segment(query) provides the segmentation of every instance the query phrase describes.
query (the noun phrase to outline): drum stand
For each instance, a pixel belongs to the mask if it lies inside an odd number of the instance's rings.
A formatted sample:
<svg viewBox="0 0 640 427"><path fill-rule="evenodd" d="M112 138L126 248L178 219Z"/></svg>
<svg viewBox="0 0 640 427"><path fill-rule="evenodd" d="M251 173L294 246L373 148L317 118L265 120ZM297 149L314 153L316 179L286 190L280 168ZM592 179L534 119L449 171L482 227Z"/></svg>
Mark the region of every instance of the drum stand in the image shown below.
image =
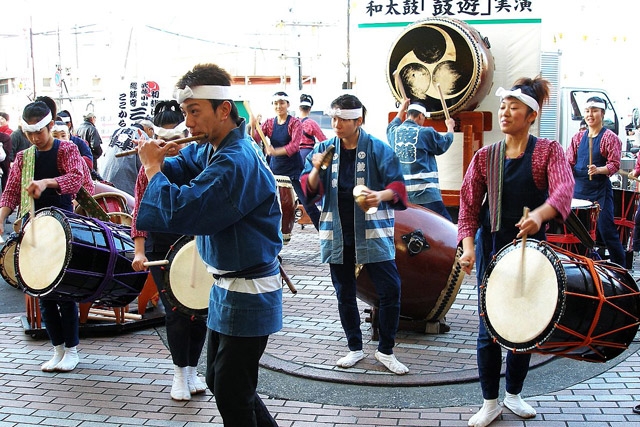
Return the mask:
<svg viewBox="0 0 640 427"><path fill-rule="evenodd" d="M307 225L313 224L309 216L303 206L302 203L299 203L296 210L295 214L296 222L300 225L303 230L306 224Z"/></svg>
<svg viewBox="0 0 640 427"><path fill-rule="evenodd" d="M405 319L400 318L398 328L398 330L415 332L429 334L443 334L450 331L450 327L445 322L445 318L434 321ZM379 309L376 307L371 306L363 311L369 315L365 319L366 322L371 323L372 331L371 339L375 341L379 339L378 323Z"/></svg>

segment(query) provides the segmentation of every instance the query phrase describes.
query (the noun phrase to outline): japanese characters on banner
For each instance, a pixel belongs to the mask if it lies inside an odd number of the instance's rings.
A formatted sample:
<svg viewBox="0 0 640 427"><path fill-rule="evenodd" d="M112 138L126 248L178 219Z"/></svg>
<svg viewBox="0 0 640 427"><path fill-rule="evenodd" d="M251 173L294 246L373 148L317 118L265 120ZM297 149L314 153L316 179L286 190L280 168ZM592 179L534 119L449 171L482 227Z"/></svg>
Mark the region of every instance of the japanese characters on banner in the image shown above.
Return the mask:
<svg viewBox="0 0 640 427"><path fill-rule="evenodd" d="M357 17L359 26L371 24L412 22L422 19L434 17L446 17L464 20L511 19L524 19L541 18L540 4L541 0L397 0L371 0L353 3L357 10L351 10Z"/></svg>
<svg viewBox="0 0 640 427"><path fill-rule="evenodd" d="M129 83L129 88L118 95L118 127L122 128L130 126L138 121L149 117L153 115L153 111L159 100L160 91L159 86L156 82L152 81L139 82L133 81Z"/></svg>

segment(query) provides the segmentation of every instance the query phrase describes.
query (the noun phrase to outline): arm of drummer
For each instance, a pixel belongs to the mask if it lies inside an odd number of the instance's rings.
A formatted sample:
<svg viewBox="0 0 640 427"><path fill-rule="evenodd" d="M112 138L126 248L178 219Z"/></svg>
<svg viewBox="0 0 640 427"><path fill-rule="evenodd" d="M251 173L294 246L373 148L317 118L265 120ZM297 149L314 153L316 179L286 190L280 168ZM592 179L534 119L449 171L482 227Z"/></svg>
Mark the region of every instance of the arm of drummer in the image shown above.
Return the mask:
<svg viewBox="0 0 640 427"><path fill-rule="evenodd" d="M319 152L312 155L311 160L313 166L311 170L306 179L306 186L310 193L317 194L318 192L320 181L320 171L324 155L325 154Z"/></svg>
<svg viewBox="0 0 640 427"><path fill-rule="evenodd" d="M466 274L471 274L473 267L475 263L475 250L474 237L472 236L463 238L462 243L463 252L460 258L460 264L462 268Z"/></svg>
<svg viewBox="0 0 640 427"><path fill-rule="evenodd" d="M407 110L409 105L410 105L411 101L409 98L405 98L400 105L397 112L396 118L397 118L402 121L403 117Z"/></svg>
<svg viewBox="0 0 640 427"><path fill-rule="evenodd" d="M529 212L525 219L524 215L519 222L515 226L521 229L515 238L521 238L526 235L532 235L537 233L545 222L552 220L558 216L558 212L554 207L547 203L544 203L537 208Z"/></svg>
<svg viewBox="0 0 640 427"><path fill-rule="evenodd" d="M148 260L145 253L145 247L144 249L146 239L143 237L137 237L133 239L134 243L134 258L132 262L132 268L136 271L143 271L147 269L144 265Z"/></svg>
<svg viewBox="0 0 640 427"><path fill-rule="evenodd" d="M6 206L4 206L0 208L0 234L1 236L4 232L4 226L6 218L14 211L10 208Z"/></svg>

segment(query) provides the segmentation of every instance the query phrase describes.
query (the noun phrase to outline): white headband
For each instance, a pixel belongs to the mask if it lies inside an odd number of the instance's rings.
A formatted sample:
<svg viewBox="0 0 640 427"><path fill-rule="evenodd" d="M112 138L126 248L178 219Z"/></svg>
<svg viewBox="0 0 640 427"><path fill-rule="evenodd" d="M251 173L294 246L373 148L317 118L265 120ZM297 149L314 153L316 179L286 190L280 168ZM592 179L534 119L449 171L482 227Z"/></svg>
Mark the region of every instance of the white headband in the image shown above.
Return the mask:
<svg viewBox="0 0 640 427"><path fill-rule="evenodd" d="M307 106L311 107L312 106L311 102L307 101L303 101L298 105L303 106Z"/></svg>
<svg viewBox="0 0 640 427"><path fill-rule="evenodd" d="M407 111L413 110L421 113L426 117L430 117L430 113L427 112L425 107L419 104L410 104L407 109Z"/></svg>
<svg viewBox="0 0 640 427"><path fill-rule="evenodd" d="M68 129L66 125L54 125L51 130L53 132L62 132L60 131L68 132Z"/></svg>
<svg viewBox="0 0 640 427"><path fill-rule="evenodd" d="M66 116L59 116L60 120L64 122L65 123L69 123L71 122L71 118Z"/></svg>
<svg viewBox="0 0 640 427"><path fill-rule="evenodd" d="M161 127L154 126L154 131L157 137L168 141L175 138L179 136L183 138L186 128L186 123L183 121L174 128L172 129L168 129Z"/></svg>
<svg viewBox="0 0 640 427"><path fill-rule="evenodd" d="M346 109L334 108L327 111L326 114L332 117L338 117L344 119L356 119L362 117L362 108L352 109Z"/></svg>
<svg viewBox="0 0 640 427"><path fill-rule="evenodd" d="M276 101L283 100L287 102L289 102L289 100L288 96L284 95L274 95L272 98L272 103L275 103Z"/></svg>
<svg viewBox="0 0 640 427"><path fill-rule="evenodd" d="M233 99L232 91L230 86L204 85L192 87L187 86L183 89L177 89L175 96L179 104L190 98L197 99L226 100Z"/></svg>
<svg viewBox="0 0 640 427"><path fill-rule="evenodd" d="M539 112L539 105L537 101L532 97L522 92L520 88L513 90L507 90L501 87L499 87L496 92L496 96L498 96L502 99L509 97L515 98L519 100L536 112Z"/></svg>
<svg viewBox="0 0 640 427"><path fill-rule="evenodd" d="M594 101L590 101L586 103L585 108L585 109L592 108L599 108L605 110L606 110L606 106L605 103L601 102Z"/></svg>
<svg viewBox="0 0 640 427"><path fill-rule="evenodd" d="M52 120L52 115L50 111L45 117L35 124L30 125L23 119L21 119L21 124L23 132L38 132L48 125Z"/></svg>

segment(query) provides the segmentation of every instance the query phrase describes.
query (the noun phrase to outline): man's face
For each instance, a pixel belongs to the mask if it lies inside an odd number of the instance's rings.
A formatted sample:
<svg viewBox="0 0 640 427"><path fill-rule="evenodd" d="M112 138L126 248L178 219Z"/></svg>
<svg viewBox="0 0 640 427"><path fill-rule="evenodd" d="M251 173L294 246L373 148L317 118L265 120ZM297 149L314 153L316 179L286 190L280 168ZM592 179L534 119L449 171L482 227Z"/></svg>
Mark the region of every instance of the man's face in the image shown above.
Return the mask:
<svg viewBox="0 0 640 427"><path fill-rule="evenodd" d="M220 131L221 125L220 107L214 111L210 100L188 98L180 106L185 118L185 123L187 127L192 135L206 134L209 135L208 142L217 142L216 138ZM203 139L200 143L205 142Z"/></svg>

